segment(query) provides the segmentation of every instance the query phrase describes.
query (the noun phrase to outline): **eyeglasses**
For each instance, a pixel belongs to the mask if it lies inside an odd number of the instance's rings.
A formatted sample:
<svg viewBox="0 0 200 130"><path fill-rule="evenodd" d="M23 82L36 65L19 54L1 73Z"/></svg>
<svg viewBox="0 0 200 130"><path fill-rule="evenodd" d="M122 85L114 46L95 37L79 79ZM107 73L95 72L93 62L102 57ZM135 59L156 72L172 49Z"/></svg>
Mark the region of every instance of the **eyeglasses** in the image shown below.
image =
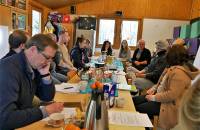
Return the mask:
<svg viewBox="0 0 200 130"><path fill-rule="evenodd" d="M52 61L52 57L48 56L45 54L41 52L39 53L42 54L43 57L48 61Z"/></svg>

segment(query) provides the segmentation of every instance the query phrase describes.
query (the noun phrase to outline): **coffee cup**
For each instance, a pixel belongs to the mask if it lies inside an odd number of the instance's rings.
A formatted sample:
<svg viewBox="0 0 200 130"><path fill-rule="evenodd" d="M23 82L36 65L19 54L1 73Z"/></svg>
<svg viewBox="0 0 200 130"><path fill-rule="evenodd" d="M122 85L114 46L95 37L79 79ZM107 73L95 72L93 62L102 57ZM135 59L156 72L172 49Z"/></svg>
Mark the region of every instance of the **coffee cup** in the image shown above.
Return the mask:
<svg viewBox="0 0 200 130"><path fill-rule="evenodd" d="M49 119L48 124L54 126L55 127L59 127L63 125L64 123L64 115L60 113L54 113L49 116L50 120Z"/></svg>

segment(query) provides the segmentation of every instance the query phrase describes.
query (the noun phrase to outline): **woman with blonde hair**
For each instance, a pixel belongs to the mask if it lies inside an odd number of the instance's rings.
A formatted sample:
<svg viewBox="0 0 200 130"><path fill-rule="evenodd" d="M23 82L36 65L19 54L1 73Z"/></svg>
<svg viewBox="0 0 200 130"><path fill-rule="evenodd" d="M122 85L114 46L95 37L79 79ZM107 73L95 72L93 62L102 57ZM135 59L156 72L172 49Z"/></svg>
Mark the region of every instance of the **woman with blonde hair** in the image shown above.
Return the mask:
<svg viewBox="0 0 200 130"><path fill-rule="evenodd" d="M179 122L177 126L173 129L171 130L200 130L200 75L198 75L198 76L194 82L193 83L191 88L184 94L181 104L179 115Z"/></svg>
<svg viewBox="0 0 200 130"><path fill-rule="evenodd" d="M128 44L127 40L123 40L121 44L121 45L119 53L119 58L123 58L127 59L127 60L131 58L131 52L129 47Z"/></svg>

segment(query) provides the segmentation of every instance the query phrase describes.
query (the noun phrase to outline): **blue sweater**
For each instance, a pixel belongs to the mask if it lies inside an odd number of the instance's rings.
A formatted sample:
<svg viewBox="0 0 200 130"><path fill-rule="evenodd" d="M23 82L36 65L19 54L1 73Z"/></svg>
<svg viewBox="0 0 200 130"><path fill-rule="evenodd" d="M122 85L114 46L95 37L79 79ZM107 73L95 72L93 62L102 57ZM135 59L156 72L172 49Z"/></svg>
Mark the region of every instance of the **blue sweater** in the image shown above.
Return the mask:
<svg viewBox="0 0 200 130"><path fill-rule="evenodd" d="M50 101L54 98L55 92L55 88L53 84L43 84L39 72L36 70L34 70L35 79L31 79L33 74L28 66L26 58L24 52L21 52L5 59L0 60L0 130L10 130L18 128L24 126L42 119L43 117L42 113L40 109L41 108L34 107L32 106L32 102L34 95L36 95L42 100L46 101Z"/></svg>

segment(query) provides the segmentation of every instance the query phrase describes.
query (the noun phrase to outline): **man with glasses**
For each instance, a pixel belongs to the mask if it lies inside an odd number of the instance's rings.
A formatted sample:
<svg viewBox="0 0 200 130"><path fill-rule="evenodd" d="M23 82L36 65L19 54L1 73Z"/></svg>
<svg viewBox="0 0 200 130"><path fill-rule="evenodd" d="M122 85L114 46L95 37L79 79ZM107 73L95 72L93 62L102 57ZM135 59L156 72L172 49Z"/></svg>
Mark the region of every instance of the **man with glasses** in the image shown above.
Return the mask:
<svg viewBox="0 0 200 130"><path fill-rule="evenodd" d="M17 54L7 58L0 61L0 121L0 130L11 130L22 127L42 119L53 113L62 111L63 107L63 103L53 103L44 107L33 107L32 102L34 95L37 95L41 100L46 101L50 101L54 98L55 92L55 86L53 85L49 71L50 63L51 59L53 58L58 47L57 46L52 39L45 35L41 34L37 34L30 39L25 46L25 50Z"/></svg>

